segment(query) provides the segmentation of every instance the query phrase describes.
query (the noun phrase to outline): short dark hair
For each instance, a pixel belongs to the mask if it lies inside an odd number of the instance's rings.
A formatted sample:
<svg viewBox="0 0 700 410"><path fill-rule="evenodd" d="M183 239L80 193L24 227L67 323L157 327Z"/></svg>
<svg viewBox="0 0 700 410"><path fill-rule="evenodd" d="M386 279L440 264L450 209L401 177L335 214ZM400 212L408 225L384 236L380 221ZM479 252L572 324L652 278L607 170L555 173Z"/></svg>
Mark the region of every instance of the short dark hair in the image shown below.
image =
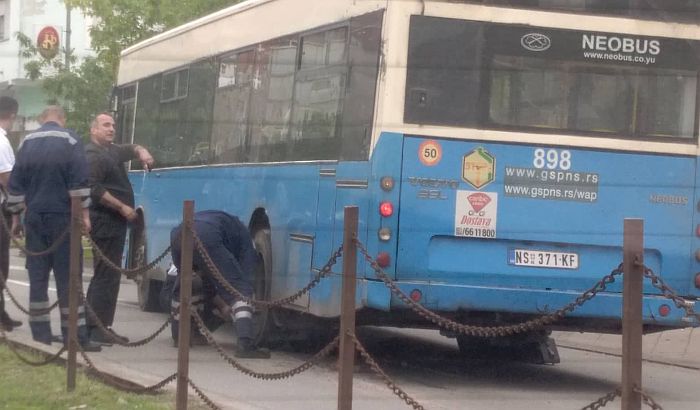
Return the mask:
<svg viewBox="0 0 700 410"><path fill-rule="evenodd" d="M17 114L19 106L17 101L13 98L8 96L2 96L0 99L0 119L7 119L11 116Z"/></svg>

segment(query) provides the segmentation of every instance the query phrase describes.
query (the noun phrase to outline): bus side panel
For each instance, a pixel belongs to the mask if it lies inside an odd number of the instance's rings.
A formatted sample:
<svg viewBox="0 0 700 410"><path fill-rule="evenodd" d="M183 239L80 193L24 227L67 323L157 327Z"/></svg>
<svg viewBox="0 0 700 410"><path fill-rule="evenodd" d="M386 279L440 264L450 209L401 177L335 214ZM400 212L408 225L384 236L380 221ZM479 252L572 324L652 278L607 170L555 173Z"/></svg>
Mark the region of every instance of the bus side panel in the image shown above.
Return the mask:
<svg viewBox="0 0 700 410"><path fill-rule="evenodd" d="M254 210L260 208L265 209L270 222L273 258L272 294L274 298L286 296L290 289L297 289L307 284L310 278L311 254L308 246L289 246L294 242L289 235L311 235L315 232L318 188L319 164L299 165L244 166L158 170L145 175L140 172L130 173L137 204L144 207L149 262L169 245L169 231L181 222L183 200L196 199L195 210L218 209L237 215L247 225ZM290 255L290 248L296 253ZM305 309L308 302L302 302Z"/></svg>

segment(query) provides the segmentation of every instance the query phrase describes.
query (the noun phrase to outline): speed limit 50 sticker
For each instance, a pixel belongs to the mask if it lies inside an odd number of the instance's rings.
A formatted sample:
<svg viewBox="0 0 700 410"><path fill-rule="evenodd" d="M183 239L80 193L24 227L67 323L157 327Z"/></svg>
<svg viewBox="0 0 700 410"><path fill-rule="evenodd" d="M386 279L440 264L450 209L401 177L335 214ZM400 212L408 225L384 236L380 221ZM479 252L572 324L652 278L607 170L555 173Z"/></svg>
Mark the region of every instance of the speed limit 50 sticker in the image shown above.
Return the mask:
<svg viewBox="0 0 700 410"><path fill-rule="evenodd" d="M433 166L437 165L440 161L442 157L442 150L441 146L437 141L431 140L426 140L420 144L418 151L418 155L419 159L424 165L429 166Z"/></svg>
<svg viewBox="0 0 700 410"><path fill-rule="evenodd" d="M455 236L483 238L495 238L496 236L498 194L494 192L464 191L458 189L456 197L455 228Z"/></svg>

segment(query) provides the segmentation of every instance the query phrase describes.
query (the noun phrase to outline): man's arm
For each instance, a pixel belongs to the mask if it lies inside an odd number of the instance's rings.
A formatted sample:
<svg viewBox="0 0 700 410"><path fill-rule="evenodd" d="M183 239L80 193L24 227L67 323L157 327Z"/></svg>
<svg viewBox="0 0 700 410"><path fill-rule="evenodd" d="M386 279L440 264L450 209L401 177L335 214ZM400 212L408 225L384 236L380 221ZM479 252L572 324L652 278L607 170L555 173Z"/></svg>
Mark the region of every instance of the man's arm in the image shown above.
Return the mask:
<svg viewBox="0 0 700 410"><path fill-rule="evenodd" d="M132 222L137 219L138 215L136 211L131 207L125 204L105 190L104 190L99 198L99 203L107 207L116 211L126 219L127 221Z"/></svg>
<svg viewBox="0 0 700 410"><path fill-rule="evenodd" d="M125 162L134 159L138 159L142 162L144 169L148 170L152 168L154 160L149 151L144 147L137 144L131 144L129 145L120 145L119 158L120 162Z"/></svg>
<svg viewBox="0 0 700 410"><path fill-rule="evenodd" d="M88 186L88 168L85 151L81 142L75 143L72 147L71 159L69 163L68 178L67 185L70 197L77 197L81 198L83 233L88 234L91 229L91 224L89 216L89 208L91 201L90 196L91 192ZM80 141L80 137L74 136L78 142Z"/></svg>
<svg viewBox="0 0 700 410"><path fill-rule="evenodd" d="M11 172L2 172L4 173L0 173L0 186L1 184L4 189L7 189L9 182Z"/></svg>

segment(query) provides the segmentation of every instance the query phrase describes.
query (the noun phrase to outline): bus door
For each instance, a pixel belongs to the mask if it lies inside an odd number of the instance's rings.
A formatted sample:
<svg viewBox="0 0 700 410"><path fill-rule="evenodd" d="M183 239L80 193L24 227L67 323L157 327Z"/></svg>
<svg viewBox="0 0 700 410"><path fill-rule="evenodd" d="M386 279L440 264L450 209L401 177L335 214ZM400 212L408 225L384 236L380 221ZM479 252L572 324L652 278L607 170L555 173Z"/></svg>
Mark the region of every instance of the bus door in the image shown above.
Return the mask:
<svg viewBox="0 0 700 410"><path fill-rule="evenodd" d="M319 168L319 185L317 227L314 241L312 278L316 276L343 243L344 213L345 206L359 206L358 234L361 241L366 241L366 223L368 211L368 174L366 162L349 163L345 162L337 164L322 164ZM332 270L335 274L329 279L322 281L312 294L311 313L321 316L333 316L339 314L339 305L341 285L341 278L338 274L342 272L342 258L337 261ZM357 277L363 276L365 264L358 257Z"/></svg>

